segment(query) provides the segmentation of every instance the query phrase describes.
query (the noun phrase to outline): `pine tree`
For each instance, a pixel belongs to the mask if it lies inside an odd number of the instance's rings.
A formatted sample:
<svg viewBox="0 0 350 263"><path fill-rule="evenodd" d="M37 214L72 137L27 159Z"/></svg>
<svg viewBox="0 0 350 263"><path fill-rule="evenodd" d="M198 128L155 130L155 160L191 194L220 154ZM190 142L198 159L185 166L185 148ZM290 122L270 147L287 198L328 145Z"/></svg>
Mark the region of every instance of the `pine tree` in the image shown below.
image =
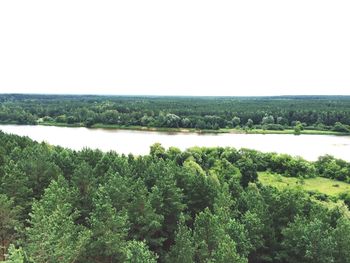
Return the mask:
<svg viewBox="0 0 350 263"><path fill-rule="evenodd" d="M4 259L5 254L7 250L8 245L12 242L18 237L20 228L21 228L21 224L19 220L19 208L14 205L13 199L9 199L6 195L0 194L0 260Z"/></svg>
<svg viewBox="0 0 350 263"><path fill-rule="evenodd" d="M94 206L93 210L89 219L92 233L92 240L88 247L88 254L93 258L101 262L120 262L125 259L126 249L126 239L128 231L128 220L126 211L117 211L112 205L108 194L104 186L100 186L93 200Z"/></svg>
<svg viewBox="0 0 350 263"><path fill-rule="evenodd" d="M195 252L193 236L191 229L186 226L185 222L185 218L182 214L179 220L178 225L178 226L175 237L175 242L173 246L171 248L169 253L167 257L167 262L172 263L190 263L194 262L194 254Z"/></svg>
<svg viewBox="0 0 350 263"><path fill-rule="evenodd" d="M75 262L77 258L81 255L90 239L90 231L81 226L75 224L78 214L73 208L71 204L75 194L69 188L66 181L63 177L59 177L58 180L52 181L40 201L35 201L33 204L29 222L30 226L26 231L27 237L27 242L25 250L27 251L28 255L34 262L39 263L49 262L56 263L68 263Z"/></svg>
<svg viewBox="0 0 350 263"><path fill-rule="evenodd" d="M153 207L152 208L150 197L148 192L142 181L137 181L133 187L132 186L133 197L129 204L128 213L129 218L130 222L130 228L129 235L131 239L135 239L140 241L144 240L152 249L159 249L162 245L165 239L165 238L160 235L162 231L162 227L164 219L164 216L157 213Z"/></svg>
<svg viewBox="0 0 350 263"><path fill-rule="evenodd" d="M125 263L156 263L158 257L154 252L150 251L145 242L141 241L137 241L133 240L135 241L129 241L127 247L126 258Z"/></svg>
<svg viewBox="0 0 350 263"><path fill-rule="evenodd" d="M151 197L151 205L155 208L156 212L164 217L164 220L162 232L162 236L166 239L163 247L166 251L169 248L173 241L178 219L181 213L185 208L183 201L183 194L181 190L176 185L175 179L170 174L166 174L161 180L157 180L156 185L152 188ZM161 252L159 252L161 257L163 256Z"/></svg>

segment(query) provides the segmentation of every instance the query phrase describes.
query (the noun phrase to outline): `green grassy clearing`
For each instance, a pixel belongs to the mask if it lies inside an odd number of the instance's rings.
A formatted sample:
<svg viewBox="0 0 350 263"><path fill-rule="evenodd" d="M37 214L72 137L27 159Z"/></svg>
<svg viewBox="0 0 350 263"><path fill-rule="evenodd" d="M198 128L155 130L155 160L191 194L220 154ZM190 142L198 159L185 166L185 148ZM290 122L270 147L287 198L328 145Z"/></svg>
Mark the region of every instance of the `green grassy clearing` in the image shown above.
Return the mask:
<svg viewBox="0 0 350 263"><path fill-rule="evenodd" d="M337 196L341 193L350 191L350 184L330 179L319 177L312 178L308 179L303 179L292 177L285 177L278 174L274 174L267 172L259 172L258 177L260 182L265 185L270 185L275 187L279 189L291 188L298 188L303 190L317 192L331 196Z"/></svg>

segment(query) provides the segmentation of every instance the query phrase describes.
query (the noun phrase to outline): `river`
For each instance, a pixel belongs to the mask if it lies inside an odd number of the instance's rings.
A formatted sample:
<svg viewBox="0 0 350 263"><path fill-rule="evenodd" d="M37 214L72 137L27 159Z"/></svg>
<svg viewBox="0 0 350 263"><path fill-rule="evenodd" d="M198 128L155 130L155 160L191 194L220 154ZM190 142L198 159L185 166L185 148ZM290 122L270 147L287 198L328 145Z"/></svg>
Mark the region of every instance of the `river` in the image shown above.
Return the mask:
<svg viewBox="0 0 350 263"><path fill-rule="evenodd" d="M112 150L119 153L141 155L148 154L150 145L154 143L159 142L165 147L175 146L183 150L193 146L199 146L212 147L217 146L254 149L265 152L271 152L286 153L295 156L300 156L311 161L315 160L322 155L329 154L345 160L350 161L350 136L320 135L306 135L264 134L209 134L187 133L173 133L146 131L116 130L108 129L97 129L62 127L31 125L0 125L0 130L5 132L29 137L34 140L40 142L44 141L50 144L66 147L77 150L87 147L104 151Z"/></svg>

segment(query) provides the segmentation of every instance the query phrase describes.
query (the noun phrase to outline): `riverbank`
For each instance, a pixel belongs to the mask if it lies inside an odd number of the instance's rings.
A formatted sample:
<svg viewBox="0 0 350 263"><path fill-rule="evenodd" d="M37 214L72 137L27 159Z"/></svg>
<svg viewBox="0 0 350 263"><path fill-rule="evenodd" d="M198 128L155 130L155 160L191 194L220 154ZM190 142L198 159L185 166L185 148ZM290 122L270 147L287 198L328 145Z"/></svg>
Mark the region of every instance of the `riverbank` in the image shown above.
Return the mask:
<svg viewBox="0 0 350 263"><path fill-rule="evenodd" d="M340 159L349 160L350 136L323 135L313 136L305 136L307 135L296 136L292 134L281 135L275 134L246 134L242 132L236 134L225 132L220 134L210 133L182 132L157 132L144 130L140 129L139 131L124 129L83 128L67 127L59 127L51 125L0 125L0 129L4 132L23 136L27 136L39 142L45 141L50 144L69 148L75 150L80 150L86 147L103 151L116 151L122 154L144 155L149 153L149 147L155 143L160 143L166 148L173 146L183 150L196 146L201 147L232 147L238 149L244 148L257 150L264 152L274 152L288 154L295 156L301 156L307 160L314 161L320 156L328 154Z"/></svg>
<svg viewBox="0 0 350 263"><path fill-rule="evenodd" d="M105 124L99 123L93 125L87 128L94 129L106 129L144 131L162 132L171 133L186 133L209 134L221 134L225 133L238 134L295 134L294 129L276 130L252 129L223 128L216 130L206 129L184 128L178 128L156 127L134 126L129 126L110 124ZM350 136L350 133L341 132L326 130L311 130L305 129L300 132L300 135L331 135L346 136ZM86 127L85 123L72 123L74 124L51 122L41 122L34 125L61 127ZM19 124L15 122L0 122L1 125L32 125L34 124Z"/></svg>
<svg viewBox="0 0 350 263"><path fill-rule="evenodd" d="M222 128L217 130L203 129L201 130L193 128L178 128L156 127L134 126L127 126L111 124L105 124L97 123L88 128L94 128L124 130L149 131L159 132L176 133L191 133L214 134L230 133L235 134L295 134L294 129L276 130L250 129L251 130L232 128ZM350 136L350 133L346 133L333 131L319 130L302 130L299 134L310 135L331 135ZM67 124L65 123L42 122L37 125L49 126L66 127L87 127L82 123Z"/></svg>

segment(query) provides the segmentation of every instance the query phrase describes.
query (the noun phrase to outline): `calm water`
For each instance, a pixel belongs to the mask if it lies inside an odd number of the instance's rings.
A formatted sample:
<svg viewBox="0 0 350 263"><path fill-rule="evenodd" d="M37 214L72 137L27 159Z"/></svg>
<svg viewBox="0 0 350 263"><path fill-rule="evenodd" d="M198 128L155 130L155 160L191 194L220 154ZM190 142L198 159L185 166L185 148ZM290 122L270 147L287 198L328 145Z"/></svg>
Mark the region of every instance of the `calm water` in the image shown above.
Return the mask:
<svg viewBox="0 0 350 263"><path fill-rule="evenodd" d="M278 135L270 134L266 135L254 134L216 134L176 133L171 133L140 131L97 129L38 126L37 126L0 125L0 130L6 132L29 137L39 142L44 141L54 145L59 145L77 150L87 147L104 151L113 150L120 153L140 155L149 153L149 146L156 142L161 143L164 147L175 146L183 150L193 146L229 146L237 148L249 148L259 150L265 152L275 152L301 156L309 160L316 160L318 156L330 154L342 159L350 161L350 136L314 135Z"/></svg>

